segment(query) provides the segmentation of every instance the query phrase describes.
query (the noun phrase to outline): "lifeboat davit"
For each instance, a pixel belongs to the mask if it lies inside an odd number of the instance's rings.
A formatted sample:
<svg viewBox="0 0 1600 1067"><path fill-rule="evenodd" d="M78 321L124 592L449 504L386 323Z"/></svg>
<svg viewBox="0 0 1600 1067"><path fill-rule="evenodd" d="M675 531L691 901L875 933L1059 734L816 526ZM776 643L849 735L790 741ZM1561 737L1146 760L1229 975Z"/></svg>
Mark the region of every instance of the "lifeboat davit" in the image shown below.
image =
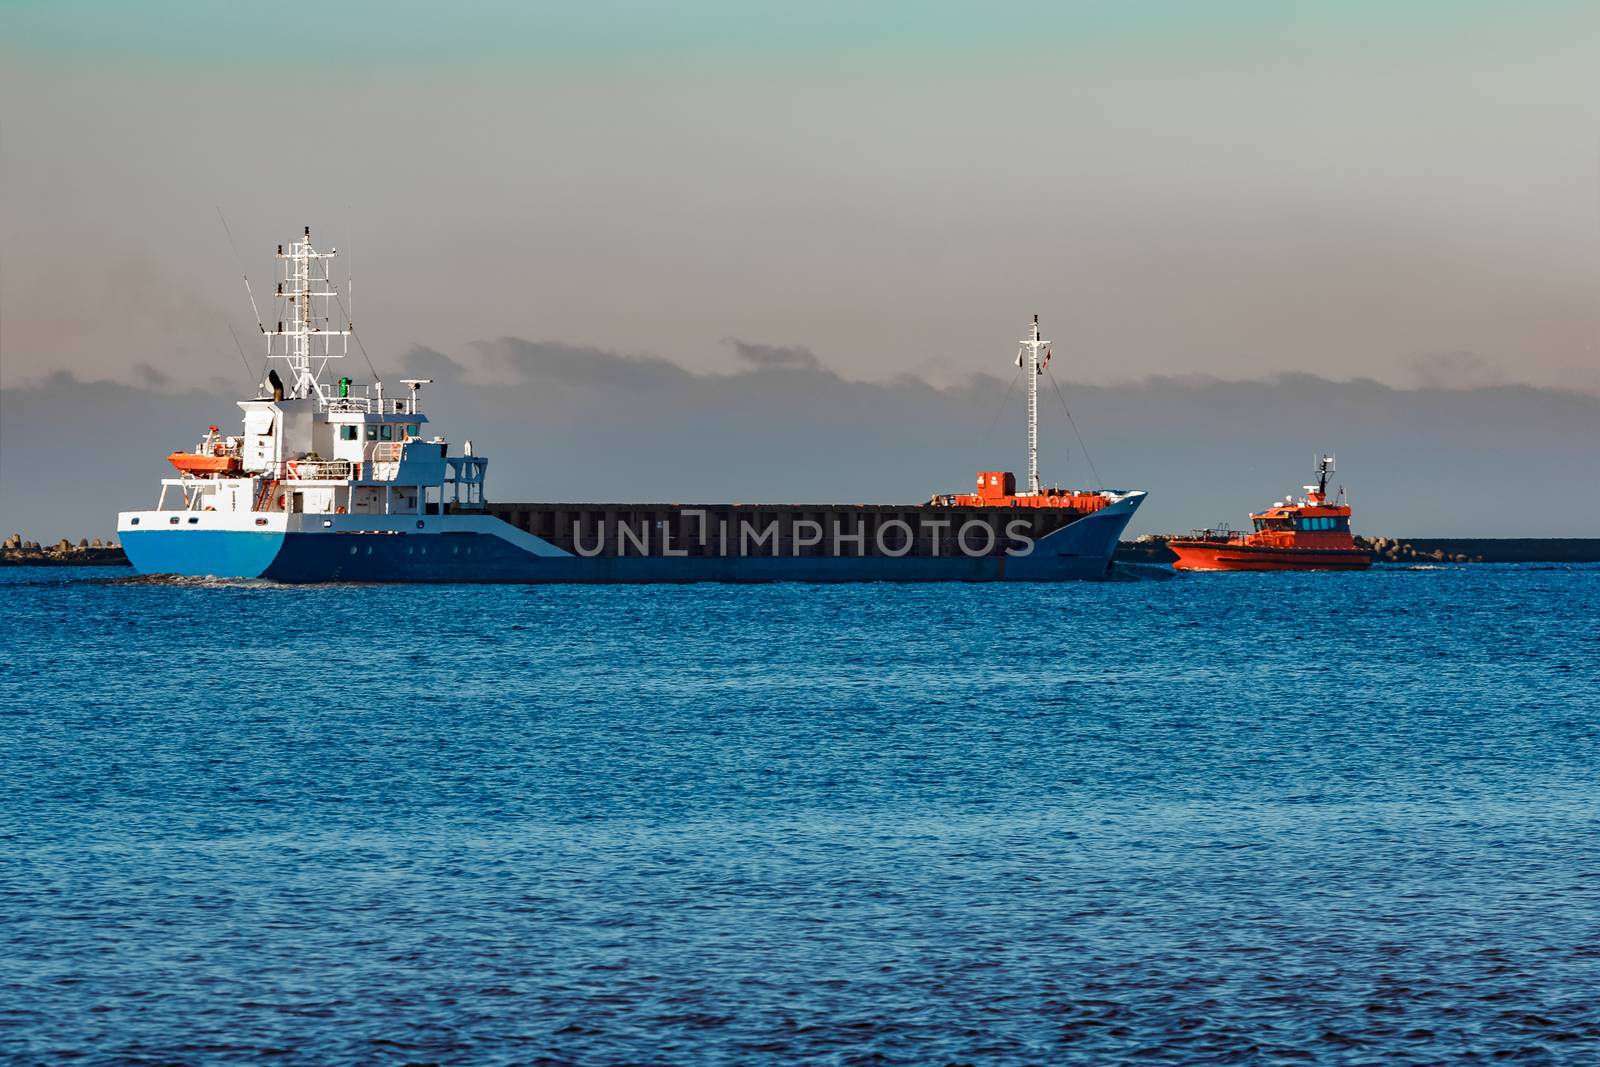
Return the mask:
<svg viewBox="0 0 1600 1067"><path fill-rule="evenodd" d="M1371 565L1371 553L1357 546L1350 529L1350 511L1342 487L1332 503L1327 498L1328 475L1334 471L1333 456L1322 456L1317 466L1318 484L1305 487L1307 496L1298 502L1285 501L1251 517L1255 530L1245 534L1209 533L1168 541L1168 547L1176 554L1175 569L1198 571L1298 571L1363 570Z"/></svg>

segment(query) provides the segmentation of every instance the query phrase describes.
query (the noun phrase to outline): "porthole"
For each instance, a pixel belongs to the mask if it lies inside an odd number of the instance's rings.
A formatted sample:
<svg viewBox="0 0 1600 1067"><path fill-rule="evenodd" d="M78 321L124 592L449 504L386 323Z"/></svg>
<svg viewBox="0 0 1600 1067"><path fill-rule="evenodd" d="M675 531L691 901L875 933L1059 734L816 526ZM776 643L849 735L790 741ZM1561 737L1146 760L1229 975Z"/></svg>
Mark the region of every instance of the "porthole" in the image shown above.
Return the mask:
<svg viewBox="0 0 1600 1067"><path fill-rule="evenodd" d="M372 555L373 551L372 546L368 545L366 548L366 555Z"/></svg>
<svg viewBox="0 0 1600 1067"><path fill-rule="evenodd" d="M198 517L191 517L187 519L189 524L198 524L199 520Z"/></svg>
<svg viewBox="0 0 1600 1067"><path fill-rule="evenodd" d="M140 521L139 517L135 517L130 519L130 525L139 525Z"/></svg>
<svg viewBox="0 0 1600 1067"><path fill-rule="evenodd" d="M180 519L176 516L174 516L169 519L169 524L175 525L179 524Z"/></svg>
<svg viewBox="0 0 1600 1067"><path fill-rule="evenodd" d="M326 519L321 521L324 528L333 526L332 520Z"/></svg>
<svg viewBox="0 0 1600 1067"><path fill-rule="evenodd" d="M255 526L265 526L268 524L268 520L264 518L259 518L255 520Z"/></svg>
<svg viewBox="0 0 1600 1067"><path fill-rule="evenodd" d="M352 545L350 549L350 554L355 556L358 552L358 546Z"/></svg>

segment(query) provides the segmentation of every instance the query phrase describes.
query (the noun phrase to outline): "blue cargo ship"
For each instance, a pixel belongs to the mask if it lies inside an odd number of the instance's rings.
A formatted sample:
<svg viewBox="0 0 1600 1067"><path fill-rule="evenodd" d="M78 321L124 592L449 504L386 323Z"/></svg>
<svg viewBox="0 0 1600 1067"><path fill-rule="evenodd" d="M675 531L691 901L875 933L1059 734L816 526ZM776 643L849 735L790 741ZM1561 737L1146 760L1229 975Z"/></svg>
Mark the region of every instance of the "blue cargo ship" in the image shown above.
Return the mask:
<svg viewBox="0 0 1600 1067"><path fill-rule="evenodd" d="M420 400L428 379L404 379L401 395L386 395L382 381L358 388L348 376L324 382L324 369L345 355L352 330L330 270L336 250L318 251L308 229L279 251L278 328L262 326L273 367L254 398L241 400L242 432L228 435L212 425L194 448L168 456L177 476L164 478L155 509L119 513L118 531L129 560L141 573L314 582L667 582L1051 581L1105 577L1121 533L1146 494L1135 490L1065 490L1042 486L1037 467L1037 392L1050 357L1035 317L1016 359L1028 382L1028 475L1022 490L1007 471L981 471L972 493L936 495L921 505L497 503L484 496L488 459L431 431Z"/></svg>

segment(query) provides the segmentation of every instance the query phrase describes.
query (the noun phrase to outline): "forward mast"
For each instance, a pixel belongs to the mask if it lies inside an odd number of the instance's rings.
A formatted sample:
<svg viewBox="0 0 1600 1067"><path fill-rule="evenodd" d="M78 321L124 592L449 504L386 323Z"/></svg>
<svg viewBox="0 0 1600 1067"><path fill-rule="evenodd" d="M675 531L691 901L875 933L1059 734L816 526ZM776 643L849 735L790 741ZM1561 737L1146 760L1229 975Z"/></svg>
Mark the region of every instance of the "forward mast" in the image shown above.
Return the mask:
<svg viewBox="0 0 1600 1067"><path fill-rule="evenodd" d="M1028 379L1027 400L1027 492L1030 496L1040 494L1041 486L1038 465L1038 385L1043 370L1040 354L1041 350L1048 352L1050 342L1041 338L1038 317L1035 313L1030 328L1029 336L1022 341L1017 360L1018 365L1023 368Z"/></svg>

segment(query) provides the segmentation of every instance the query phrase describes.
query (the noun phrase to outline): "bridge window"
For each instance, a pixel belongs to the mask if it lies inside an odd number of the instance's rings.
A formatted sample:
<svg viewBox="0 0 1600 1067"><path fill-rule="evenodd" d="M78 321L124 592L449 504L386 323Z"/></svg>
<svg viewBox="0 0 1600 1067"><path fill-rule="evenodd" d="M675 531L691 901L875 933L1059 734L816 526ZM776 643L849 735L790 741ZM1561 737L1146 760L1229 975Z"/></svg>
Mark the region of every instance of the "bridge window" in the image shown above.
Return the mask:
<svg viewBox="0 0 1600 1067"><path fill-rule="evenodd" d="M366 425L366 430L365 439L370 442L378 440L378 428L376 424Z"/></svg>
<svg viewBox="0 0 1600 1067"><path fill-rule="evenodd" d="M382 441L391 441L393 438L393 426L389 424L384 424L379 427L379 439Z"/></svg>
<svg viewBox="0 0 1600 1067"><path fill-rule="evenodd" d="M358 439L358 428L354 425L344 425L340 427L340 434L341 440L348 441L354 441Z"/></svg>

